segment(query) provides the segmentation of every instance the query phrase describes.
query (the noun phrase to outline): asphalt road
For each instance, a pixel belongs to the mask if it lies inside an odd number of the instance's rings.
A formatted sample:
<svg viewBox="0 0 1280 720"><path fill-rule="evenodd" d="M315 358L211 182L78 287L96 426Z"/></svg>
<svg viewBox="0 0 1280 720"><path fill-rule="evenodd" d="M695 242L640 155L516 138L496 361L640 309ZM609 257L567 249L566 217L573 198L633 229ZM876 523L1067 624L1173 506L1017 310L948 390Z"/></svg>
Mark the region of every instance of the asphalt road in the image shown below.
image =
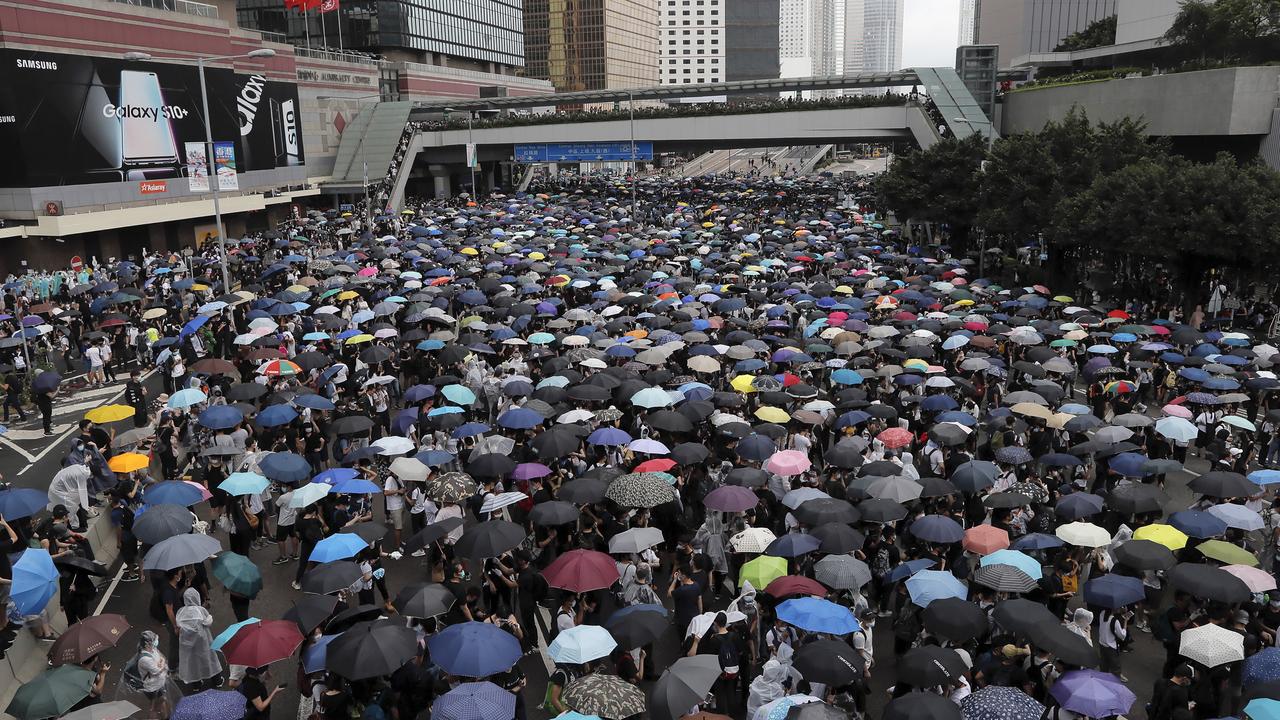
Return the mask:
<svg viewBox="0 0 1280 720"><path fill-rule="evenodd" d="M13 424L8 437L0 438L0 463L5 469L19 467L15 474L6 473L6 478L20 486L44 489L59 466L75 424L87 409L114 401L123 390L124 373L119 383L109 389L82 392L58 398L55 408L56 437L46 439L40 433L38 422L32 425ZM274 546L251 552L264 577L264 590L250 607L252 616L267 619L279 618L289 609L298 593L289 586L297 567L292 563L280 566L271 564L278 554ZM151 588L147 582L119 583L119 572L105 579L96 607L97 611L123 614L136 630L149 629L158 631L164 644L165 631L148 616ZM1147 633L1138 632L1133 650L1121 660L1131 688L1139 695L1130 718L1139 719L1146 717L1141 707L1148 698L1164 658L1163 648ZM892 635L885 618L874 633L877 659L869 702L872 717L876 717L888 698L887 690L896 680L893 663ZM536 707L541 701L549 668L544 653L524 657L519 664L530 681L525 695L529 718L535 720L550 717ZM404 585L429 579L427 568L419 559L406 557L398 561L386 560L387 579L392 598ZM1186 486L1194 472L1207 470L1204 460L1190 457L1189 470L1170 477L1165 487L1171 497L1167 512L1186 508L1194 499ZM293 717L298 697L293 663L283 662L276 665L276 682L289 682L290 689L276 701L275 718ZM127 699L129 691L119 690L118 673L133 653L136 634L131 634L123 646L103 654L114 668L108 679L108 699L116 692ZM235 620L226 596L215 579L212 606L215 635ZM659 670L676 659L678 646L672 633L658 642L654 651ZM655 587L665 588L668 577L664 571L655 579ZM159 393L159 378L153 377L147 381L153 393ZM33 428L37 437L14 432ZM727 591L725 600L709 607L722 608L729 600ZM382 520L380 508L375 519Z"/></svg>

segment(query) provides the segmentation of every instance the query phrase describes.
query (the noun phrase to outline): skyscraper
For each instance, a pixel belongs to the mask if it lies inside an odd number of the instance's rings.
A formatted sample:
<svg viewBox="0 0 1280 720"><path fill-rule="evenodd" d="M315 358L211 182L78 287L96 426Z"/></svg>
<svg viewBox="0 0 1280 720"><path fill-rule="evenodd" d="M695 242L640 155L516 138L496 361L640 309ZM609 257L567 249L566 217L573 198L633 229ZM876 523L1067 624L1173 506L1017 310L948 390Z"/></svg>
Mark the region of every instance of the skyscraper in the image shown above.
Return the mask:
<svg viewBox="0 0 1280 720"><path fill-rule="evenodd" d="M979 0L960 0L960 9L957 46L972 45L975 41L976 24Z"/></svg>
<svg viewBox="0 0 1280 720"><path fill-rule="evenodd" d="M1010 63L1028 54L1052 52L1065 37L1088 26L1092 22L1116 14L1117 0L979 0L976 16L976 36L973 43L999 46L998 56L1001 67L1008 67Z"/></svg>
<svg viewBox="0 0 1280 720"><path fill-rule="evenodd" d="M642 0L528 0L524 5L526 75L550 81L558 92L645 87L659 85L659 3ZM677 12L693 8L691 0L689 8L682 6Z"/></svg>
<svg viewBox="0 0 1280 720"><path fill-rule="evenodd" d="M886 72L901 69L902 61L904 10L905 0L858 0L863 5L862 32L863 39L861 57L856 69L861 72ZM850 73L854 70L846 58L846 68Z"/></svg>
<svg viewBox="0 0 1280 720"><path fill-rule="evenodd" d="M710 83L779 77L779 17L778 0L660 0L659 33L660 82L665 85Z"/></svg>
<svg viewBox="0 0 1280 720"><path fill-rule="evenodd" d="M720 0L726 3L724 14L725 80L730 81L780 78L780 59L779 0Z"/></svg>

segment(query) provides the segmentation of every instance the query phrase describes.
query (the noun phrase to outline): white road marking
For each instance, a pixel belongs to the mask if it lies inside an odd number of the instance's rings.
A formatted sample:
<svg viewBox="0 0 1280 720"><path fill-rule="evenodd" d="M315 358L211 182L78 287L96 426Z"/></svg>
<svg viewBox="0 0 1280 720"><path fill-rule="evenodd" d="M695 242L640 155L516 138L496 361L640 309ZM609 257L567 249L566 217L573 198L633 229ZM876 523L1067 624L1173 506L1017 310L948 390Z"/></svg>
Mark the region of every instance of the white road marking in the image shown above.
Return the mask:
<svg viewBox="0 0 1280 720"><path fill-rule="evenodd" d="M100 615L103 611L105 607L112 597L127 567L125 563L122 563L111 583L104 593L102 599L93 613L94 616Z"/></svg>

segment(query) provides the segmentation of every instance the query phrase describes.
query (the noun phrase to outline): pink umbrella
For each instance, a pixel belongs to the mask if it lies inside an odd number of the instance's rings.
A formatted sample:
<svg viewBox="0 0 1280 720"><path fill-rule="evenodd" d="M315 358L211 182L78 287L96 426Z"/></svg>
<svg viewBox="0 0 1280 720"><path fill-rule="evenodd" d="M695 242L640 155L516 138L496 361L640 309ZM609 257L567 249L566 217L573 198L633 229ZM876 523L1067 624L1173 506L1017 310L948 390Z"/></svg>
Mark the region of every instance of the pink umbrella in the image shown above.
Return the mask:
<svg viewBox="0 0 1280 720"><path fill-rule="evenodd" d="M202 498L201 502L211 499L212 495L209 490L202 485L193 481L182 481L197 489L201 492Z"/></svg>
<svg viewBox="0 0 1280 720"><path fill-rule="evenodd" d="M1178 417L1189 420L1192 419L1193 415L1191 411L1184 406L1171 404L1168 404L1162 407L1162 411L1169 416Z"/></svg>
<svg viewBox="0 0 1280 720"><path fill-rule="evenodd" d="M811 462L805 453L794 450L786 450L774 453L766 463L765 469L780 476L792 476L804 473L811 467Z"/></svg>
<svg viewBox="0 0 1280 720"><path fill-rule="evenodd" d="M886 447L893 449L900 448L909 445L915 437L910 431L903 428L894 427L884 430L876 436Z"/></svg>
<svg viewBox="0 0 1280 720"><path fill-rule="evenodd" d="M1244 565L1234 564L1224 566L1222 569L1234 575L1244 582L1253 593L1260 593L1277 589L1276 579L1269 573L1261 569Z"/></svg>
<svg viewBox="0 0 1280 720"><path fill-rule="evenodd" d="M1010 538L1005 530L989 525L979 525L970 528L964 532L963 548L981 555L986 555L999 550L1008 548L1010 544Z"/></svg>
<svg viewBox="0 0 1280 720"><path fill-rule="evenodd" d="M367 277L371 277L377 275L378 271L377 268L371 267L361 268L357 273L358 276Z"/></svg>

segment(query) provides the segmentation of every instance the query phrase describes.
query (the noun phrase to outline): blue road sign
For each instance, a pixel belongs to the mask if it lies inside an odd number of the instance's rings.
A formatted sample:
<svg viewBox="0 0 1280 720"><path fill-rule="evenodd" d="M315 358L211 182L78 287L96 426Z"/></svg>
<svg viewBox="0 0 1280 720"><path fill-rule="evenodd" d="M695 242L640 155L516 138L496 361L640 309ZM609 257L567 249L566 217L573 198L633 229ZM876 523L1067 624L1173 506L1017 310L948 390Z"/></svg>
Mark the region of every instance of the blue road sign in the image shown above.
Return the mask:
<svg viewBox="0 0 1280 720"><path fill-rule="evenodd" d="M628 141L613 142L553 143L515 144L515 161L524 163L543 162L587 162L628 161L632 160L632 143ZM638 141L634 143L635 160L653 160L653 143L649 141Z"/></svg>

